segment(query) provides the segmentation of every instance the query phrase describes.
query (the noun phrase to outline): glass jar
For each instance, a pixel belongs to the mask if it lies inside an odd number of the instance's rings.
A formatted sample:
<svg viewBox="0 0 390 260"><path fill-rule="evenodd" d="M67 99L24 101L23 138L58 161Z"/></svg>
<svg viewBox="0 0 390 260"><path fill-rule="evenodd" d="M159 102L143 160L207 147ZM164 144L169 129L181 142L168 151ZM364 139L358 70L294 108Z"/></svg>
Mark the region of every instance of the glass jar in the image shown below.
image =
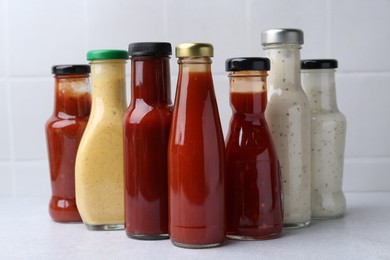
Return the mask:
<svg viewBox="0 0 390 260"><path fill-rule="evenodd" d="M346 128L346 118L339 110L337 106L335 83L335 70L338 66L337 60L331 59L318 59L314 60L302 60L301 63L302 86L309 100L311 111L311 133L312 177L312 218L335 218L343 215L346 207L346 202L342 187L344 159Z"/></svg>
<svg viewBox="0 0 390 260"><path fill-rule="evenodd" d="M76 204L75 189L75 162L77 149L89 117L91 106L90 85L89 81L90 65L58 65L52 67L52 71L55 81L55 97L53 114L48 120L45 127L49 162L52 194L49 206L49 212L52 219L59 222L80 222L81 220Z"/></svg>
<svg viewBox="0 0 390 260"><path fill-rule="evenodd" d="M78 208L83 221L89 230L115 230L124 228L124 185L123 162L123 119L126 108L125 81L125 65L128 58L127 51L117 50L95 50L87 53L87 58L91 62L92 103L91 115L79 147L76 160L76 199Z"/></svg>
<svg viewBox="0 0 390 260"><path fill-rule="evenodd" d="M222 131L214 89L211 71L211 58L213 54L213 45L205 43L186 43L176 46L176 55L179 59L179 71L173 116L168 148L168 167L169 223L170 237L173 243L178 246L192 248L201 248L218 246L225 240L225 204L224 195L225 191L224 168L224 143Z"/></svg>
<svg viewBox="0 0 390 260"><path fill-rule="evenodd" d="M300 67L300 50L303 43L303 31L296 29L272 29L262 32L262 42L266 56L271 60L271 68L268 79L268 102L265 115L272 135L280 163L283 180L284 206L284 228L296 228L309 226L311 218L311 172L310 135L310 107L306 96L301 86Z"/></svg>
<svg viewBox="0 0 390 260"><path fill-rule="evenodd" d="M172 116L172 109L170 79L170 67L169 62L172 52L170 43L158 42L142 42L129 44L129 55L131 59L131 103L125 114L124 121L124 148L125 182L125 226L127 235L132 238L149 240L169 238L168 233L168 196L167 149Z"/></svg>
<svg viewBox="0 0 390 260"><path fill-rule="evenodd" d="M267 72L270 68L270 61L266 58L231 58L226 61L226 71L229 71L230 87L230 104L233 112L227 137L226 152L226 205L227 237L232 239L245 240L251 240L268 239L280 236L283 226L282 183L279 163L270 132L264 114L267 102L267 95L266 84Z"/></svg>

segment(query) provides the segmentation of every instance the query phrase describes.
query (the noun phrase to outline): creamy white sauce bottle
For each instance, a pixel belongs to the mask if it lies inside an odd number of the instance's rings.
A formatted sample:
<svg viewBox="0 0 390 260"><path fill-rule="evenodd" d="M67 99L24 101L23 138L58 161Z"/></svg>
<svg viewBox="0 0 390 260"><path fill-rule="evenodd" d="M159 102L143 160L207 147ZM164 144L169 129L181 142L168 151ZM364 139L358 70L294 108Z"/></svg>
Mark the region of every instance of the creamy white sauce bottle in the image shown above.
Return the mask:
<svg viewBox="0 0 390 260"><path fill-rule="evenodd" d="M303 31L296 29L271 29L262 32L261 36L266 56L271 62L271 68L268 79L268 102L265 114L274 142L280 162L283 181L284 215L284 227L288 229L299 228L304 227L309 225L311 220L311 185L310 122L311 121L309 104L306 96L301 86L300 65L300 50L303 43Z"/></svg>
<svg viewBox="0 0 390 260"><path fill-rule="evenodd" d="M312 174L312 217L321 219L324 218L335 218L343 215L346 208L346 201L342 188L344 157L346 129L346 118L338 109L337 105L335 87L335 70L338 66L337 60L327 59L321 60L301 60L301 70L302 86L308 98L311 110L312 136L311 134Z"/></svg>

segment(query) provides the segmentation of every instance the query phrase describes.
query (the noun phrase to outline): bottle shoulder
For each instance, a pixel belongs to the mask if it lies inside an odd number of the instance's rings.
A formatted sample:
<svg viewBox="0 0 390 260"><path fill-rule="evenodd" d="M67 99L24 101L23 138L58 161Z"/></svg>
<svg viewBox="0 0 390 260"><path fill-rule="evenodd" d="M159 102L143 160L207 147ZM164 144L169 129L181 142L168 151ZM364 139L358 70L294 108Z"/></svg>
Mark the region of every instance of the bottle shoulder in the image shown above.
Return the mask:
<svg viewBox="0 0 390 260"><path fill-rule="evenodd" d="M256 156L261 154L268 150L270 154L271 153L275 153L274 147L271 135L267 127L260 127L256 126L252 127L232 126L230 127L226 140L226 154L237 153L244 153L248 156Z"/></svg>
<svg viewBox="0 0 390 260"><path fill-rule="evenodd" d="M65 117L54 115L53 115L46 121L45 126L47 128L61 128L66 127L70 125L74 125L85 124L88 120L88 116L82 117L69 116Z"/></svg>
<svg viewBox="0 0 390 260"><path fill-rule="evenodd" d="M142 121L162 121L167 119L171 120L173 108L172 104L156 105L152 106L142 101L133 102L128 108L125 113L124 118L124 122L128 124L139 123Z"/></svg>
<svg viewBox="0 0 390 260"><path fill-rule="evenodd" d="M268 104L271 105L275 104L279 106L280 104L284 107L300 105L303 106L308 106L309 102L307 97L302 89L295 90L289 89L291 88L287 88L283 90L272 90L268 91Z"/></svg>
<svg viewBox="0 0 390 260"><path fill-rule="evenodd" d="M313 110L311 111L312 119L314 120L329 121L333 121L346 122L346 118L344 114L338 110Z"/></svg>

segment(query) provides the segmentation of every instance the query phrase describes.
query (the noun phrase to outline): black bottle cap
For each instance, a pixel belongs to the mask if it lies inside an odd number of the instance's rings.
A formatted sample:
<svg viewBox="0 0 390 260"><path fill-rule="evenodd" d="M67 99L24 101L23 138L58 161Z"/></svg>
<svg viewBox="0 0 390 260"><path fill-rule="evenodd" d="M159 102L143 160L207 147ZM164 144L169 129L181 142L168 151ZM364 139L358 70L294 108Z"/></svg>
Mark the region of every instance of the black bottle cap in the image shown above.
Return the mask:
<svg viewBox="0 0 390 260"><path fill-rule="evenodd" d="M338 68L338 61L335 59L304 59L306 60L301 60L301 69L331 69Z"/></svg>
<svg viewBox="0 0 390 260"><path fill-rule="evenodd" d="M270 61L268 58L256 57L241 57L237 58L231 58L226 60L225 65L225 70L228 71L235 71L256 70L270 70Z"/></svg>
<svg viewBox="0 0 390 260"><path fill-rule="evenodd" d="M128 52L129 56L167 56L172 55L172 51L171 44L167 42L138 42L134 43L130 43L128 48Z"/></svg>
<svg viewBox="0 0 390 260"><path fill-rule="evenodd" d="M85 64L82 65L56 65L52 66L52 74L66 75L77 74L85 74L90 73L90 65Z"/></svg>

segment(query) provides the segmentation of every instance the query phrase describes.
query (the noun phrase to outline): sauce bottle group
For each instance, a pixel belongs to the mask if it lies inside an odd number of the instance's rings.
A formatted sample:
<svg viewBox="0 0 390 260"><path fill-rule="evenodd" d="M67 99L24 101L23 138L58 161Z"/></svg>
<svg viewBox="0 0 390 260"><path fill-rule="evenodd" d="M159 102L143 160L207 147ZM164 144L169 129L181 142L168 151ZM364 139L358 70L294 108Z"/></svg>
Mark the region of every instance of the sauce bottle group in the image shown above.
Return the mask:
<svg viewBox="0 0 390 260"><path fill-rule="evenodd" d="M82 220L89 230L124 230L130 238L149 240L170 238L174 245L187 248L206 248L220 246L226 238L241 240L262 240L280 236L283 228L291 229L309 226L312 218L331 218L343 216L346 205L342 185L346 122L344 115L339 112L336 103L334 70L337 66L337 60L300 60L300 50L303 43L303 31L296 29L272 29L261 33L266 58L260 57L229 58L226 63L229 80L232 115L225 145L214 87L211 67L214 48L210 43L185 43L177 45L175 51L179 67L174 105L171 100L170 66L171 44L166 42L143 42L131 43L128 50L95 50L87 53L90 65L54 66L55 82L55 110L46 125L46 130L52 187L52 195L49 207L50 216L57 222L76 222ZM127 108L125 91L126 60L131 57L130 83L131 101ZM89 87L89 72L91 72L92 99Z"/></svg>

